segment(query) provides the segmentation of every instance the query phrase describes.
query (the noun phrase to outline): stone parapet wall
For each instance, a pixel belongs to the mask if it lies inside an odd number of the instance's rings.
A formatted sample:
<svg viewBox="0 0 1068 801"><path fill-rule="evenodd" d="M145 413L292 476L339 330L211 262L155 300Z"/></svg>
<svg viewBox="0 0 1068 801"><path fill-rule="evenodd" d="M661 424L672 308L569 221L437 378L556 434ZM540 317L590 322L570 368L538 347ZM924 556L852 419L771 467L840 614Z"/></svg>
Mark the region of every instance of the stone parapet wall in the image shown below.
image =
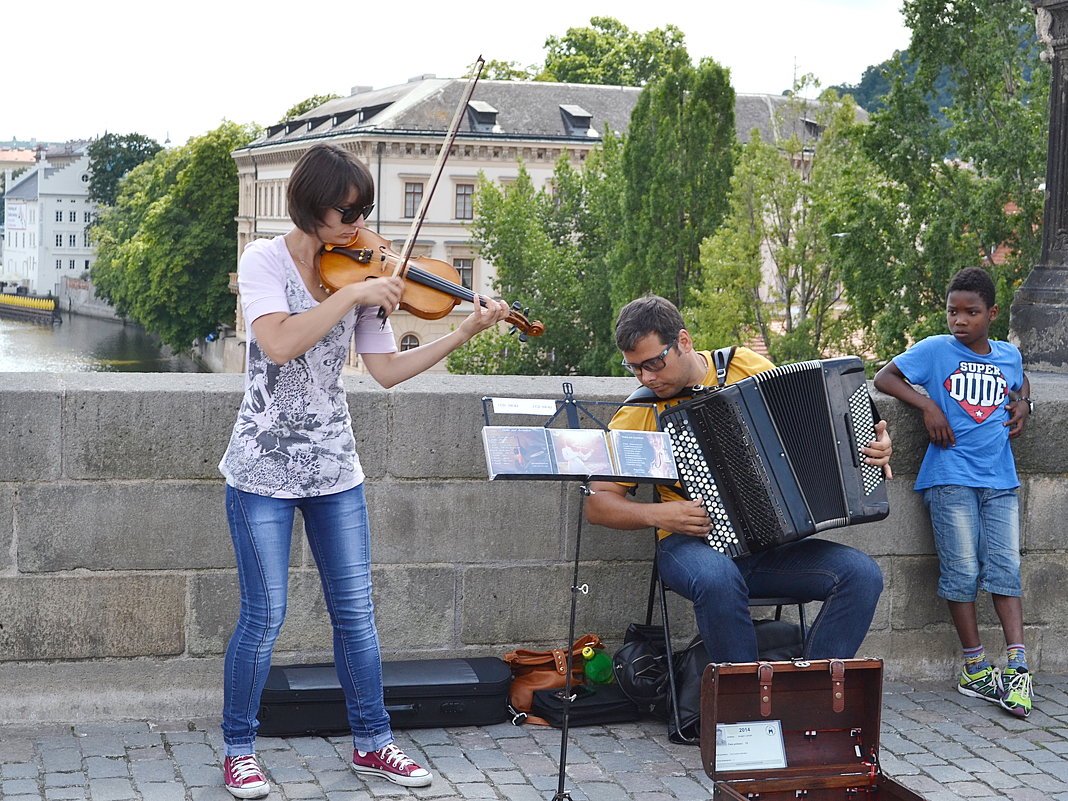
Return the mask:
<svg viewBox="0 0 1068 801"><path fill-rule="evenodd" d="M214 714L219 695L218 665L237 612L237 588L223 504L224 485L216 470L240 401L243 376L207 374L0 374L0 687L22 687L21 693L0 693L0 720L151 716L155 713ZM384 658L501 654L514 647L559 646L567 637L575 538L581 533L580 580L590 591L577 597L577 628L617 645L629 622L644 619L653 540L651 532L618 532L579 524L581 496L575 483L487 481L480 437L483 396L558 398L567 379L580 400L616 401L632 389L633 379L454 376L423 376L386 392L364 377L345 377L364 470L373 532L375 599ZM880 396L880 408L890 421L896 447L889 519L832 534L874 555L883 568L887 586L862 654L886 658L888 675L945 676L957 660L958 644L943 603L934 597L937 567L924 508L911 487L924 443L923 427L913 410ZM1068 376L1031 375L1037 412L1025 437L1015 445L1020 469L1025 613L1031 658L1038 670L1068 671L1068 546L1062 532L1068 513L1068 470L1062 421L1068 411ZM314 564L297 518L292 549L289 612L276 652L280 662L330 658L331 636ZM989 603L983 598L981 622L988 648L1000 649L1003 641ZM675 603L676 626L684 637L693 620L683 604ZM508 418L493 423L538 424L537 418Z"/></svg>

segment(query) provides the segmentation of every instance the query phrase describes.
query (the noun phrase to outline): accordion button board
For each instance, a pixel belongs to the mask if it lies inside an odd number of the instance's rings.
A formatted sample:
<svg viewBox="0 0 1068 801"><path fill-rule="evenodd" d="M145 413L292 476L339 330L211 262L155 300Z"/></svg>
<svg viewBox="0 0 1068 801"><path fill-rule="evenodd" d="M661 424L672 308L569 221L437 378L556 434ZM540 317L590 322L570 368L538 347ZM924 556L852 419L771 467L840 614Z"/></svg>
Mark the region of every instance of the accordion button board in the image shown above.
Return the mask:
<svg viewBox="0 0 1068 801"><path fill-rule="evenodd" d="M660 427L669 434L684 493L692 499L701 498L713 524L707 538L711 546L735 558L780 545L828 529L881 519L889 512L882 469L865 464L859 447L873 439L877 412L869 395L861 361L853 356L785 365L700 395L660 412Z"/></svg>

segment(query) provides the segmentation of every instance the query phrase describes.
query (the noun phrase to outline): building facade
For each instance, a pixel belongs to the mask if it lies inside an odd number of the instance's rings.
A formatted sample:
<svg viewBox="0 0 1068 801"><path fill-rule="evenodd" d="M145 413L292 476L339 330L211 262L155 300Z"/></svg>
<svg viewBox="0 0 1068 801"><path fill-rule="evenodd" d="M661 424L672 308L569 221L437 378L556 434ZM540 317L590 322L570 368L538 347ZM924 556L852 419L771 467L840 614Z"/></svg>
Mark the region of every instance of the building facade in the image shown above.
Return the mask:
<svg viewBox="0 0 1068 801"><path fill-rule="evenodd" d="M87 229L97 211L97 205L89 200L89 160L86 141L63 145L44 152L32 167L13 177L9 170L6 174L3 268L0 272L0 279L35 294L58 294L61 281L67 277L80 277L89 270L95 258L95 250L90 244Z"/></svg>

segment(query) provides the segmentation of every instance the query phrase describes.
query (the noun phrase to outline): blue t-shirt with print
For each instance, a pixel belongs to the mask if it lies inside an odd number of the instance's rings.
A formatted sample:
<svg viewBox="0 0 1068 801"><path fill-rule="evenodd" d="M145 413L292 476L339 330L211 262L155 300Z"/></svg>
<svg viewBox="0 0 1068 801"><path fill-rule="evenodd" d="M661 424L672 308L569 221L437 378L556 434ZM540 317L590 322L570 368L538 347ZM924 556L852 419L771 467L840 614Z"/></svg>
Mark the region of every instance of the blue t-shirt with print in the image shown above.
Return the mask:
<svg viewBox="0 0 1068 801"><path fill-rule="evenodd" d="M1007 489L1019 486L1006 423L1010 416L1008 391L1019 391L1023 382L1022 356L1015 346L1007 342L990 340L991 352L987 355L977 354L949 334L928 337L893 360L910 384L922 386L943 411L954 434L956 445L943 448L930 443L924 457L915 486L916 491L938 485L955 485Z"/></svg>

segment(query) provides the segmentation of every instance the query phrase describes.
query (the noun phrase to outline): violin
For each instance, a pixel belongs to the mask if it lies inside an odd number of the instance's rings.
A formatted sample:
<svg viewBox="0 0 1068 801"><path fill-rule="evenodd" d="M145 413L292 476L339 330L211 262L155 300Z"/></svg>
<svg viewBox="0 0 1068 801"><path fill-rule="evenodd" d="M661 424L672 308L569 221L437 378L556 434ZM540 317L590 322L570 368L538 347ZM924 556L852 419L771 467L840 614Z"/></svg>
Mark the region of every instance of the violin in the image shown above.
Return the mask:
<svg viewBox="0 0 1068 801"><path fill-rule="evenodd" d="M435 320L444 317L462 301L474 302L474 292L460 284L460 275L450 263L426 257L405 257L393 250L390 240L366 228L360 228L349 242L342 246L326 244L319 257L319 279L328 292L333 292L343 286L360 281L397 275L404 279L404 288L399 306L403 309L422 319ZM525 341L528 336L541 336L546 329L540 321L529 321L519 301L513 303L506 321L520 332L520 340ZM480 297L480 305L487 307L485 298Z"/></svg>

